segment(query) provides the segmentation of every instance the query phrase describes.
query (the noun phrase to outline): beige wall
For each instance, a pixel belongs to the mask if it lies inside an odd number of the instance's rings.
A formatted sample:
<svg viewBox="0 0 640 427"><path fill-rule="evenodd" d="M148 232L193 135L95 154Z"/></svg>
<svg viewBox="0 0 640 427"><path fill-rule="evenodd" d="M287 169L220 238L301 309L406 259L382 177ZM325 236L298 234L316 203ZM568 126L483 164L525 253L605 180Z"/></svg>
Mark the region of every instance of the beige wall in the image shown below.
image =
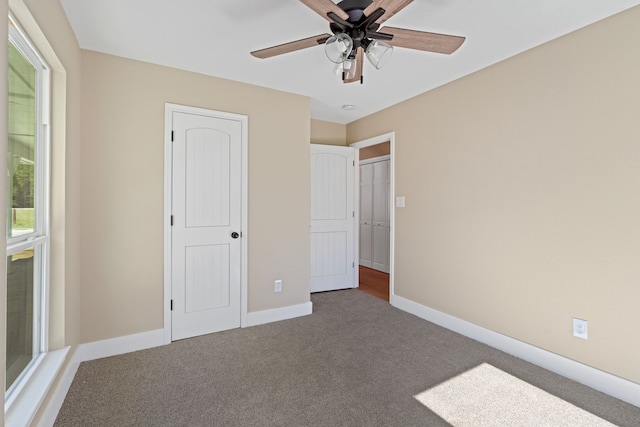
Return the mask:
<svg viewBox="0 0 640 427"><path fill-rule="evenodd" d="M309 156L309 98L89 51L82 52L83 147L82 151L81 270L81 341L89 342L163 328L163 211L164 103L168 102L247 115L249 119L249 151L248 310L252 312L309 302L310 261L309 256L309 189L310 185ZM274 279L283 279L283 293L273 293Z"/></svg>
<svg viewBox="0 0 640 427"><path fill-rule="evenodd" d="M311 125L310 129L311 135L310 140L312 144L336 145L341 146L346 146L346 125L313 119L315 120L311 120Z"/></svg>
<svg viewBox="0 0 640 427"><path fill-rule="evenodd" d="M635 332L640 322L640 124L640 55L635 54L640 34L640 6L379 113L348 125L349 143L392 131L396 132L396 194L406 196L406 208L396 210L395 288L397 295L638 383L640 344ZM571 337L572 316L589 320L589 340Z"/></svg>

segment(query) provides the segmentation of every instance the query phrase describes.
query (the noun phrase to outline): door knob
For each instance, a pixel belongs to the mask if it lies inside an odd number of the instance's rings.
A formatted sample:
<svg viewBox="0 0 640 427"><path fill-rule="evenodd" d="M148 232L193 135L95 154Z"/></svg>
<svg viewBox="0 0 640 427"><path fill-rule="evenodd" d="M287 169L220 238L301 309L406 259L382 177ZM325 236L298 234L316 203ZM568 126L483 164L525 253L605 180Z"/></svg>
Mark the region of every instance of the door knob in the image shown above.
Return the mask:
<svg viewBox="0 0 640 427"><path fill-rule="evenodd" d="M239 233L234 231L234 232L231 233L231 237L234 239L236 239L240 236Z"/></svg>

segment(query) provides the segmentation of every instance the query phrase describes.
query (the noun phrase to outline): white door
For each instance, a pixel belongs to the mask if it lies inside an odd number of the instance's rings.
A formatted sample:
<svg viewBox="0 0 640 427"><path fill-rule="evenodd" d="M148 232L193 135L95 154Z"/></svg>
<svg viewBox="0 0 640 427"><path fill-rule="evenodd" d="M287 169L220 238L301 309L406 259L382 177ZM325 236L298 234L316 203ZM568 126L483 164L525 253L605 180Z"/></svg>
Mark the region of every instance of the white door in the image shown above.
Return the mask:
<svg viewBox="0 0 640 427"><path fill-rule="evenodd" d="M360 165L360 199L359 238L360 242L359 251L359 264L365 267L372 268L372 238L373 192L373 163Z"/></svg>
<svg viewBox="0 0 640 427"><path fill-rule="evenodd" d="M355 260L355 180L355 148L311 144L311 283L310 288L311 292L318 292L356 287Z"/></svg>
<svg viewBox="0 0 640 427"><path fill-rule="evenodd" d="M360 252L359 265L390 273L390 268L390 195L390 160L374 160L360 165L360 215L359 224Z"/></svg>
<svg viewBox="0 0 640 427"><path fill-rule="evenodd" d="M171 339L176 340L238 327L241 320L241 294L242 156L242 122L237 120L178 112L172 112L173 141L172 208L172 284Z"/></svg>
<svg viewBox="0 0 640 427"><path fill-rule="evenodd" d="M389 273L390 222L389 201L389 190L390 192L389 169L390 161L387 160L379 162L373 163L372 204L372 268L384 272Z"/></svg>

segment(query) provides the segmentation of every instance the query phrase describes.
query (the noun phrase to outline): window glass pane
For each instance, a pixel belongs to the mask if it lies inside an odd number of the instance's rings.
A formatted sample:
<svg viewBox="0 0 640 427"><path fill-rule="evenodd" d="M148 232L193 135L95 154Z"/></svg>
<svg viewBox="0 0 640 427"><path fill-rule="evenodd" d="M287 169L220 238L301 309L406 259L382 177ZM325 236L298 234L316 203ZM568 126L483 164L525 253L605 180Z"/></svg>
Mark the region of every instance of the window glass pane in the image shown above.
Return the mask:
<svg viewBox="0 0 640 427"><path fill-rule="evenodd" d="M40 318L39 278L38 269L41 249L37 247L22 251L7 257L7 318L6 371L6 390L10 387L40 351L38 323Z"/></svg>
<svg viewBox="0 0 640 427"><path fill-rule="evenodd" d="M36 71L32 64L24 58L18 49L10 42L9 47L9 66L8 127L8 193L7 237L13 237L33 232L35 227L34 212L35 178L34 174L37 117L36 112Z"/></svg>
<svg viewBox="0 0 640 427"><path fill-rule="evenodd" d="M29 379L39 357L47 350L46 333L46 301L44 297L48 281L45 261L47 257L48 239L46 226L48 222L46 205L48 198L48 142L45 123L48 123L48 106L43 102L48 99L49 84L47 67L15 22L9 16L8 67L8 103L7 200L6 242L7 248L6 285L6 362L5 403L19 396L22 384Z"/></svg>

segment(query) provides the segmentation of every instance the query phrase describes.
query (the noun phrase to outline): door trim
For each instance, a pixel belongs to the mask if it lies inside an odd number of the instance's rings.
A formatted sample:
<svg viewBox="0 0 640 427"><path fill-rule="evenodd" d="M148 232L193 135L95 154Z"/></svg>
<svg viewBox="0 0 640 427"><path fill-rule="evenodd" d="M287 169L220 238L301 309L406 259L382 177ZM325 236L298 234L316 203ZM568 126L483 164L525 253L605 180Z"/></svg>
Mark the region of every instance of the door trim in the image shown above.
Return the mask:
<svg viewBox="0 0 640 427"><path fill-rule="evenodd" d="M394 275L395 271L395 253L394 249L395 245L395 132L391 132L350 144L349 146L354 148L359 149L389 141L390 143L390 192L389 196L390 210L390 242L389 255L390 259L389 288L390 303L393 304L395 297ZM355 178L356 196L357 200L356 205L356 219L360 216L359 208L360 192L359 194L360 180L359 173L356 173ZM359 242L359 227L355 227L356 241ZM356 259L359 260L359 245L356 245ZM356 283L359 283L359 268L356 271Z"/></svg>
<svg viewBox="0 0 640 427"><path fill-rule="evenodd" d="M241 327L248 327L247 301L248 275L248 240L249 236L248 229L248 116L195 107L169 103L165 103L164 150L164 224L163 228L164 234L164 279L163 318L164 344L171 344L171 318L172 268L171 256L172 248L171 228L172 202L172 175L173 171L172 158L172 143L171 138L173 113L184 113L240 121L242 126L241 147L241 192L241 225L242 229L241 248L241 301L240 305Z"/></svg>
<svg viewBox="0 0 640 427"><path fill-rule="evenodd" d="M385 156L381 156L367 159L359 161L359 165L363 165L380 162L391 159L391 155L383 155Z"/></svg>

